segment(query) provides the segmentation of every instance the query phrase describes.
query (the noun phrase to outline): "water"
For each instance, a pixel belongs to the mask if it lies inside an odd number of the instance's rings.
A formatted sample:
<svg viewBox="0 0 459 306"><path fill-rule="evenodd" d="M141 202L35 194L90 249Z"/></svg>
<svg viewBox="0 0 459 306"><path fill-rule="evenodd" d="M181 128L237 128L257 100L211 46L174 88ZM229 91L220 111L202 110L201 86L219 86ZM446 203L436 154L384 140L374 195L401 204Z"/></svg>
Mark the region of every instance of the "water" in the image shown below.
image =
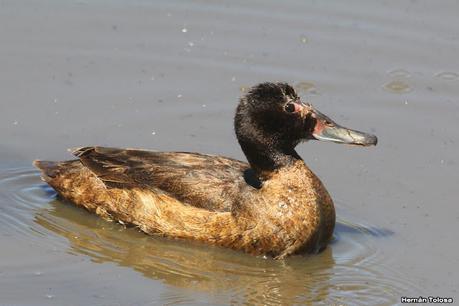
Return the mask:
<svg viewBox="0 0 459 306"><path fill-rule="evenodd" d="M19 269L19 280L23 277L27 283L32 278L41 281L48 275L76 273L69 278L80 277L82 271L85 278L97 277L90 269L87 261L75 262L68 254L88 258L95 264L113 263L120 267L131 269L151 280L153 287L157 282L175 287L173 292L164 297L151 297L152 302L163 303L197 302L192 298L183 299L187 292L208 294L208 303L243 303L256 304L260 302L269 305L322 302L326 304L350 303L364 305L382 305L397 302L397 295L417 291L419 287L386 265L377 244L382 239L389 239L394 233L387 229L381 229L352 222L352 216L339 219L332 246L317 256L296 256L282 262L243 254L234 251L187 242L177 241L148 236L132 228L128 229L119 224L107 222L87 212L57 198L53 190L41 181L37 171L27 168L3 170L0 179L0 214L2 218L0 230L5 237L13 237L32 246L44 247L56 256L63 257L59 262L45 262L38 266ZM61 302L63 298L58 284L49 293L43 292L43 297ZM11 282L13 276L7 273L1 282L3 293L8 292L9 286L18 286ZM113 302L113 296L97 296L93 298L108 303ZM134 304L138 298L132 296Z"/></svg>
<svg viewBox="0 0 459 306"><path fill-rule="evenodd" d="M455 242L459 228L458 183L459 62L458 3L454 1L437 2L420 0L389 2L359 1L228 1L213 3L206 1L69 1L45 0L41 2L0 0L0 239L0 304L35 305L277 304L400 305L400 296L440 296L458 298L459 248ZM164 151L194 151L244 159L231 127L237 99L254 83L279 80L293 84L303 99L343 126L376 134L379 140L378 147L362 149L335 144L312 142L298 146L298 152L326 186L336 203L338 220L333 242L324 253L308 257L296 256L281 262L199 244L150 237L116 223L109 223L56 198L55 193L42 182L30 162L35 159L63 160L72 158L66 148L89 145L146 148Z"/></svg>

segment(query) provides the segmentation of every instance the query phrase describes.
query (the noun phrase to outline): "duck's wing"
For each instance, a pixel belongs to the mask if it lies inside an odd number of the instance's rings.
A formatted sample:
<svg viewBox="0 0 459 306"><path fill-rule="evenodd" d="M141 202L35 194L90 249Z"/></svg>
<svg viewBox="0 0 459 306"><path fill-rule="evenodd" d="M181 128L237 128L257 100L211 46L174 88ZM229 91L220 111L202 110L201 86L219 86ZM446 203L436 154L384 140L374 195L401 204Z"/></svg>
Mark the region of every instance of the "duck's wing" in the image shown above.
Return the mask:
<svg viewBox="0 0 459 306"><path fill-rule="evenodd" d="M246 163L225 157L183 152L159 152L143 150L110 148L102 147L84 147L73 150L72 153L79 158L82 164L88 168L107 185L148 188L154 187L163 191L183 202L195 206L214 211L229 211L235 198L240 191L241 187L245 185L244 173L250 166Z"/></svg>

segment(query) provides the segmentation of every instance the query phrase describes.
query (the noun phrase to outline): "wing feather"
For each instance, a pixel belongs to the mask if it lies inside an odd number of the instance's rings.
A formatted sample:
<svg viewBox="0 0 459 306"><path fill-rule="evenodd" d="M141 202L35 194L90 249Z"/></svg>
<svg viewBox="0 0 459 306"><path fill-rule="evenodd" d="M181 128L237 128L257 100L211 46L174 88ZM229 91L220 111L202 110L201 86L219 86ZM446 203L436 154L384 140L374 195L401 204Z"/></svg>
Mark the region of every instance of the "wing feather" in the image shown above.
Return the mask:
<svg viewBox="0 0 459 306"><path fill-rule="evenodd" d="M185 152L159 152L143 150L99 147L84 147L73 150L72 153L79 158L81 162L102 180L108 184L121 184L127 186L155 187L190 205L216 211L229 211L236 196L242 188L247 186L244 179L244 173L250 166L246 163L225 157Z"/></svg>

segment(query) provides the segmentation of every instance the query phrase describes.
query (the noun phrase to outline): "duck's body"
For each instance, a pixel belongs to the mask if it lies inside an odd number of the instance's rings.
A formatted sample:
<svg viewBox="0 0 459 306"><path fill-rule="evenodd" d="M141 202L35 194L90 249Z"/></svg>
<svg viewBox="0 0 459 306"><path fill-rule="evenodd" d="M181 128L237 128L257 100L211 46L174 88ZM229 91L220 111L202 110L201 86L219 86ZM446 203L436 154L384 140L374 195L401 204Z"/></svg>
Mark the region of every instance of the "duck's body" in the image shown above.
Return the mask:
<svg viewBox="0 0 459 306"><path fill-rule="evenodd" d="M256 255L264 254L279 258L302 251L307 252L316 252L324 248L331 239L335 222L335 213L332 200L325 188L294 150L278 145L271 139L265 151L257 153L257 147L267 145L262 141L248 141L249 137L257 137L244 132L248 123L244 114L244 99L242 99L236 117L236 130L239 141L251 164L224 157L182 152L157 152L138 150L95 147L86 147L72 151L78 160L59 162L36 161L35 165L42 170L42 178L63 197L105 218L136 226L146 233L163 235L168 237L190 239L244 251ZM288 85L267 83L270 89Z"/></svg>

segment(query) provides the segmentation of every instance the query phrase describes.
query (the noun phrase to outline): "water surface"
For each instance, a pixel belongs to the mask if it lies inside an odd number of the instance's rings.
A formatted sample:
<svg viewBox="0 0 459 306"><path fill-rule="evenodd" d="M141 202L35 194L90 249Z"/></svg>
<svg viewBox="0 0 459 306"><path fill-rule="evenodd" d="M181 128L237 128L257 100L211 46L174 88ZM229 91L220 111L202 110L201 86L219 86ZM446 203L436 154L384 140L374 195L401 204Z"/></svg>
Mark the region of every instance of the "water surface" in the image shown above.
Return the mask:
<svg viewBox="0 0 459 306"><path fill-rule="evenodd" d="M459 119L459 43L458 2L407 1L387 2L349 1L230 1L214 3L206 1L68 1L47 0L38 2L5 0L0 2L0 203L0 304L64 305L249 304L399 305L400 296L438 295L457 299L459 248L456 243L459 227L458 185ZM333 242L325 252L315 256L295 256L282 262L192 243L152 237L100 219L57 198L31 166L32 159L71 159L66 148L92 144L209 153L244 159L231 128L237 98L256 82L276 80L291 82L306 101L345 126L379 135L378 147L365 149L315 142L299 145L298 152L325 183L337 206L338 222Z"/></svg>

